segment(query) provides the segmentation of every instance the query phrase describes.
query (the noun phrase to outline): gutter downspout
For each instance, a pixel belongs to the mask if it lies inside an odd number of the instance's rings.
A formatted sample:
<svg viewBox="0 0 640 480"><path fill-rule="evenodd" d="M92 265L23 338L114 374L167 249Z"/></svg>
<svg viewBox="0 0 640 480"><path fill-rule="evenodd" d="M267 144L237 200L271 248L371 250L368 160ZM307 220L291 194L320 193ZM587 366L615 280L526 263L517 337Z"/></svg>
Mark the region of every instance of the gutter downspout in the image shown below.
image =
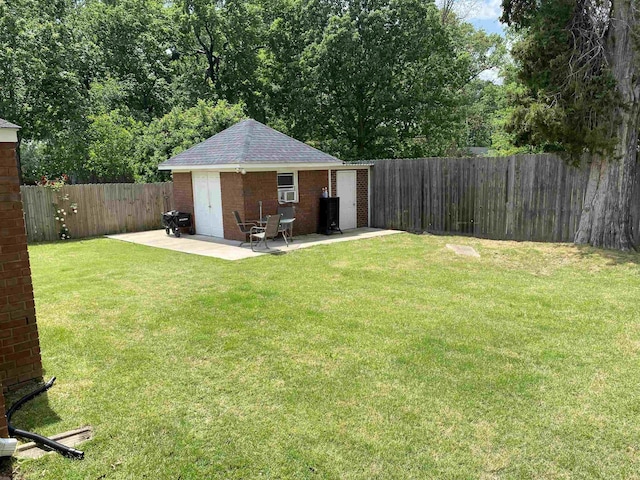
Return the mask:
<svg viewBox="0 0 640 480"><path fill-rule="evenodd" d="M13 438L0 438L0 457L12 457L15 452L17 445L17 439Z"/></svg>

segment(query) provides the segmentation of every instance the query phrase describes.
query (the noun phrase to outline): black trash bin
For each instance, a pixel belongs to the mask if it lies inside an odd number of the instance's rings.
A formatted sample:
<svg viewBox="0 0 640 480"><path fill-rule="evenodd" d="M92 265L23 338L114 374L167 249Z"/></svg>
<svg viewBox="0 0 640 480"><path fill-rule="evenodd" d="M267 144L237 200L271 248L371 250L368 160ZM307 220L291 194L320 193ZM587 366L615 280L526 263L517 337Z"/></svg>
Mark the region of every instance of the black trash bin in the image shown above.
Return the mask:
<svg viewBox="0 0 640 480"><path fill-rule="evenodd" d="M176 237L180 237L181 233L181 229L188 229L189 234L193 235L195 233L192 221L192 214L185 212L180 212L175 210L162 213L162 224L165 229L166 234L169 235L172 231Z"/></svg>

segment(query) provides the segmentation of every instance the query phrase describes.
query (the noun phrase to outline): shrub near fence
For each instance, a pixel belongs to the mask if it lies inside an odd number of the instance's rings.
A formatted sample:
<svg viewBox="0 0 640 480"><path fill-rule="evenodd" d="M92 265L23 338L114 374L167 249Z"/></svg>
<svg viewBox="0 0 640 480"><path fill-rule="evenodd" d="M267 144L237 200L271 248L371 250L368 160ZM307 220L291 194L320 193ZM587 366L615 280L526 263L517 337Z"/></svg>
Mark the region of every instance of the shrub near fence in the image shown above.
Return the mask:
<svg viewBox="0 0 640 480"><path fill-rule="evenodd" d="M77 215L69 211L65 219L71 238L91 237L108 234L150 230L161 226L161 213L173 208L173 190L171 182L149 184L103 184L65 185L58 191L42 186L22 186L21 191L24 208L28 242L34 242L59 240L60 224L55 218L54 204L67 194L70 202L76 203L78 207Z"/></svg>
<svg viewBox="0 0 640 480"><path fill-rule="evenodd" d="M571 167L554 155L521 155L509 157L489 158L483 157L386 160L375 161L372 171L372 223L374 227L389 228L411 231L463 234L495 239L568 242L572 241L579 224L588 177L588 169ZM632 211L635 237L637 242L640 228L640 192L635 192Z"/></svg>

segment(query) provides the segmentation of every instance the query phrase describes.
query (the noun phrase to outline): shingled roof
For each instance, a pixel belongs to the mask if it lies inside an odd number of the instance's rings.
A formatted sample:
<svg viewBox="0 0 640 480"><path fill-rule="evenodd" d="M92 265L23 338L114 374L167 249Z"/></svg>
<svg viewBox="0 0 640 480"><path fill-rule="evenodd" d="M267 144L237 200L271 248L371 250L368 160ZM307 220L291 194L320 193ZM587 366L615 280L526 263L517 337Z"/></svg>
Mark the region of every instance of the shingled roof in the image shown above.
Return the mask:
<svg viewBox="0 0 640 480"><path fill-rule="evenodd" d="M5 128L20 129L21 127L5 120L0 118L0 128Z"/></svg>
<svg viewBox="0 0 640 480"><path fill-rule="evenodd" d="M319 163L336 164L343 164L340 160L273 129L253 119L248 119L240 122L160 164L159 169L171 169L177 167L202 166L219 166L244 164L248 166L263 164L315 164Z"/></svg>

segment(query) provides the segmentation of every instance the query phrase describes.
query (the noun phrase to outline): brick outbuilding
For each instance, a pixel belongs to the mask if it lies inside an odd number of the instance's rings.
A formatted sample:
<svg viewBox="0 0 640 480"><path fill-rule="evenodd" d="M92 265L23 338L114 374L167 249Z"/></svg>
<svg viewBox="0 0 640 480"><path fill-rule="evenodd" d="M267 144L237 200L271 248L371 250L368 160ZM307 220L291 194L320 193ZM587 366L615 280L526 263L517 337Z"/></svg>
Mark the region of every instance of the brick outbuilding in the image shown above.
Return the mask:
<svg viewBox="0 0 640 480"><path fill-rule="evenodd" d="M350 165L256 121L248 118L162 163L158 168L172 171L175 205L178 210L193 214L196 233L233 240L243 241L245 237L238 229L233 212L237 211L244 221L258 220L262 207L262 215L275 214L279 206L295 206L294 234L301 235L318 232L319 208L323 188L327 188L330 197L339 197L340 226L343 230L369 226L369 204L370 174L368 165Z"/></svg>

